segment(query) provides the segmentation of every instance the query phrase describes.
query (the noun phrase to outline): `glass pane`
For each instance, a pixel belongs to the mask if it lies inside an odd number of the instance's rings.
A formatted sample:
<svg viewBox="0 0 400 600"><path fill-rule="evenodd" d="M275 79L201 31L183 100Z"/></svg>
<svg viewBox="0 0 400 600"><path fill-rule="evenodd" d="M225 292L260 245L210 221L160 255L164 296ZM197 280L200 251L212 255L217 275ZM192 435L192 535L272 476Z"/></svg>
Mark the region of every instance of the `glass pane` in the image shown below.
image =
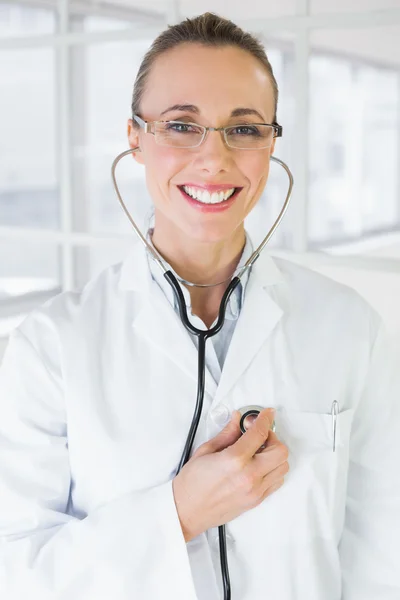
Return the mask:
<svg viewBox="0 0 400 600"><path fill-rule="evenodd" d="M74 134L74 228L80 231L130 233L133 229L120 206L111 181L111 165L117 154L127 149L126 126L130 113L130 104L134 79L141 60L149 44L122 42L90 46L86 49L82 47L73 49L74 79ZM278 119L284 130L283 138L277 140L276 155L291 164L291 142L293 115L293 45L283 41L267 40L266 46L280 89L280 98L278 110ZM133 216L141 224L145 224L152 202L146 188L144 166L138 165L130 156L126 156L117 164L116 175L122 196ZM278 214L287 190L287 175L279 173L279 166L273 165L267 189L249 225L258 238L266 234L265 223L273 223ZM287 219L270 243L284 247L290 246L290 237ZM84 196L88 202L80 201Z"/></svg>
<svg viewBox="0 0 400 600"><path fill-rule="evenodd" d="M361 255L379 258L396 259L400 259L400 229L392 232L383 232L376 234L372 234L354 241L350 241L347 243L341 243L324 249L330 253L340 256ZM400 262L397 268L400 275Z"/></svg>
<svg viewBox="0 0 400 600"><path fill-rule="evenodd" d="M18 240L4 240L0 241L0 337L6 336L34 307L43 303L48 299L61 291L61 278L59 248L54 244L32 243L22 243Z"/></svg>
<svg viewBox="0 0 400 600"><path fill-rule="evenodd" d="M54 62L54 55L52 49L36 49L6 50L0 51L0 94L1 100L0 123L0 224L5 225L47 228L55 228L59 226L59 196L56 172Z"/></svg>
<svg viewBox="0 0 400 600"><path fill-rule="evenodd" d="M79 17L71 19L71 29L76 30L83 27L84 31L88 32L101 31L107 31L124 29L128 29L132 27L132 23L130 21L126 21L96 16L97 17L85 17L83 20Z"/></svg>
<svg viewBox="0 0 400 600"><path fill-rule="evenodd" d="M310 5L310 13L317 13L354 12L363 12L387 9L400 7L400 0L335 0L335 4L330 0L311 0Z"/></svg>
<svg viewBox="0 0 400 600"><path fill-rule="evenodd" d="M400 162L399 142L400 138L400 77L398 67L393 65L393 48L384 61L382 56L383 48L379 41L393 33L393 28L379 28L365 32L330 32L328 38L319 31L313 37L313 50L310 62L310 171L309 239L311 248L320 248L364 240L373 234L386 234L400 229L400 192L398 171ZM375 48L380 48L379 60L373 60L369 54ZM352 48L347 50L345 41L351 39ZM329 41L334 43L334 49L328 50Z"/></svg>
<svg viewBox="0 0 400 600"><path fill-rule="evenodd" d="M50 34L55 31L55 12L33 6L27 6L23 4L0 2L0 38L21 36L26 35L33 35Z"/></svg>
<svg viewBox="0 0 400 600"><path fill-rule="evenodd" d="M135 233L132 231L132 237L125 242L116 244L110 243L84 247L80 246L74 248L73 256L74 266L74 288L78 290L82 289L87 282L109 266L114 265L124 260L133 244L136 243L137 238Z"/></svg>
<svg viewBox="0 0 400 600"><path fill-rule="evenodd" d="M74 202L74 226L76 230L127 233L131 231L131 227L120 207L111 181L111 165L116 155L128 148L127 135L127 122L130 117L130 105L134 79L142 57L150 43L117 42L86 47L81 46L74 48L72 53L73 71L72 105L73 109L73 125L72 138L73 142ZM117 175L119 183L130 199L140 198L138 204L147 212L149 207L143 169L129 156L122 159L117 168ZM81 202L83 196L87 201Z"/></svg>
<svg viewBox="0 0 400 600"><path fill-rule="evenodd" d="M398 259L399 261L398 271L400 276L400 232L398 233L391 233L386 235L383 241L380 237L379 241L380 243L371 244L365 253L372 256L384 258Z"/></svg>
<svg viewBox="0 0 400 600"><path fill-rule="evenodd" d="M192 0L189 2L183 2L185 15L192 17L208 11L216 13L234 21L242 22L244 18L252 19L278 17L288 15L294 15L296 10L296 0L281 0L278 2L275 0L247 0L245 5L241 2L228 2L225 0ZM263 29L260 25L259 32Z"/></svg>
<svg viewBox="0 0 400 600"><path fill-rule="evenodd" d="M354 289L369 302L374 309L381 315L385 322L391 335L398 338L400 333L400 313L398 309L400 302L400 272L386 272L370 269L363 269L350 266L340 265L325 265L319 264L314 267L315 270Z"/></svg>
<svg viewBox="0 0 400 600"><path fill-rule="evenodd" d="M134 30L143 28L154 29L154 32L160 31L166 27L166 13L168 6L164 0L158 0L145 1L117 0L97 2L74 2L70 0L69 5L70 29L74 31L83 31L88 32L122 30L130 29Z"/></svg>
<svg viewBox="0 0 400 600"><path fill-rule="evenodd" d="M292 43L285 41L285 33L280 35L264 39L267 54L272 66L279 90L279 96L277 116L277 121L283 128L283 136L276 141L274 156L284 161L291 169L293 165L293 145L292 141L294 114L293 89L293 73L294 57ZM264 191L257 205L250 214L246 221L246 227L251 235L255 245L259 244L266 235L278 216L285 200L289 183L288 176L281 166L271 161L269 178ZM291 212L289 208L282 222L269 243L270 248L291 248L293 239L291 220Z"/></svg>
<svg viewBox="0 0 400 600"><path fill-rule="evenodd" d="M292 34L285 32L275 32L273 38L266 38L265 43L266 51L274 71L279 90L279 96L277 118L278 123L283 126L283 136L276 141L274 156L284 161L293 172L294 166L294 146L293 142L295 109L294 100L294 54ZM271 162L270 175L264 192L260 200L264 207L264 213L265 217L261 215L258 224L258 232L254 231L253 237L261 242L278 216L285 200L288 191L289 179L283 168L278 164ZM289 208L277 230L269 243L270 248L290 249L293 245L294 229L292 214L293 203Z"/></svg>

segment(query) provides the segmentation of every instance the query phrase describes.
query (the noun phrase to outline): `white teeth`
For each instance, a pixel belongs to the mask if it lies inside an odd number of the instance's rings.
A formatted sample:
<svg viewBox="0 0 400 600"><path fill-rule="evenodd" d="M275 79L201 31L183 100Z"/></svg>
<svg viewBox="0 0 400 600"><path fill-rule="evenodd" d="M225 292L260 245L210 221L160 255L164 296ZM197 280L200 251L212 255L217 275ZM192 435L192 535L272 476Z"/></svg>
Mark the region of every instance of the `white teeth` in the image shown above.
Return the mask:
<svg viewBox="0 0 400 600"><path fill-rule="evenodd" d="M219 203L228 199L235 192L235 188L231 188L230 190L215 192L214 191L211 195L208 191L193 187L187 186L183 186L184 191L193 198L201 202L209 204L214 204Z"/></svg>

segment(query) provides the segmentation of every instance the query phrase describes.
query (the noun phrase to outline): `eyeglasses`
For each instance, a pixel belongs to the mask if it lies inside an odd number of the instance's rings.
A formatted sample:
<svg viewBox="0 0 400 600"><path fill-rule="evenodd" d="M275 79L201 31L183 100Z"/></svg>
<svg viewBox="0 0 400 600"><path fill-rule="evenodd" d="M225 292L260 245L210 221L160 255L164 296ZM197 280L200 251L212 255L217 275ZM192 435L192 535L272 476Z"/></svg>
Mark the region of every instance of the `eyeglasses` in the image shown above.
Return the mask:
<svg viewBox="0 0 400 600"><path fill-rule="evenodd" d="M207 127L194 123L175 121L160 121L146 122L137 115L133 115L134 120L144 129L145 133L150 133L154 135L156 143L160 145L183 148L191 148L200 146L204 141L209 131L222 131L226 143L229 148L250 150L265 149L271 147L273 139L277 137L282 137L283 128L276 123L270 124L265 124L253 123L236 125L227 127Z"/></svg>

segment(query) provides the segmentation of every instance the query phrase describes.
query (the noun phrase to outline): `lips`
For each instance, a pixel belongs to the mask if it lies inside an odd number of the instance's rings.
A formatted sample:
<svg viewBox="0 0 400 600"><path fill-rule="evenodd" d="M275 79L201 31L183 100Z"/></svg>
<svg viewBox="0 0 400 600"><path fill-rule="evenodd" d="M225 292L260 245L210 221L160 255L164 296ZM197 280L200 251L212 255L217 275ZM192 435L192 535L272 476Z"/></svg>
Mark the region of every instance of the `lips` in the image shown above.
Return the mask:
<svg viewBox="0 0 400 600"><path fill-rule="evenodd" d="M212 192L201 188L196 188L192 186L182 186L181 191L183 190L187 195L193 198L198 201L202 201L204 203L209 204L209 203L213 204L228 200L238 189L234 187L224 191L220 189L217 191Z"/></svg>
<svg viewBox="0 0 400 600"><path fill-rule="evenodd" d="M225 191L233 188L237 189L241 189L243 188L232 183L226 184L201 184L190 182L185 182L185 183L178 186L178 187L182 188L183 186L190 187L198 188L205 191L209 191L210 193L220 191Z"/></svg>
<svg viewBox="0 0 400 600"><path fill-rule="evenodd" d="M202 213L218 213L227 210L235 203L236 199L240 192L242 188L235 188L235 192L226 200L216 203L205 203L197 200L193 198L184 191L183 187L177 186L184 199L194 208Z"/></svg>

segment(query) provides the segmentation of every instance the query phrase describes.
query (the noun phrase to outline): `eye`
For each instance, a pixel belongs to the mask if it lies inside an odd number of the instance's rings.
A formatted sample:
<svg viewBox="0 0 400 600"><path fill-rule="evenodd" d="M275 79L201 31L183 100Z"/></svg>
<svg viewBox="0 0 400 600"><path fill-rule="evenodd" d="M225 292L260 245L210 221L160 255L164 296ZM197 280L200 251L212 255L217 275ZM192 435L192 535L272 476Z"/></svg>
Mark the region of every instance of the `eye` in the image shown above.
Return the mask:
<svg viewBox="0 0 400 600"><path fill-rule="evenodd" d="M258 127L254 125L243 125L231 128L228 132L230 134L238 135L242 135L261 136L260 131Z"/></svg>
<svg viewBox="0 0 400 600"><path fill-rule="evenodd" d="M200 133L201 131L195 124L179 122L171 121L164 123L164 128L168 131L172 131L180 133Z"/></svg>

